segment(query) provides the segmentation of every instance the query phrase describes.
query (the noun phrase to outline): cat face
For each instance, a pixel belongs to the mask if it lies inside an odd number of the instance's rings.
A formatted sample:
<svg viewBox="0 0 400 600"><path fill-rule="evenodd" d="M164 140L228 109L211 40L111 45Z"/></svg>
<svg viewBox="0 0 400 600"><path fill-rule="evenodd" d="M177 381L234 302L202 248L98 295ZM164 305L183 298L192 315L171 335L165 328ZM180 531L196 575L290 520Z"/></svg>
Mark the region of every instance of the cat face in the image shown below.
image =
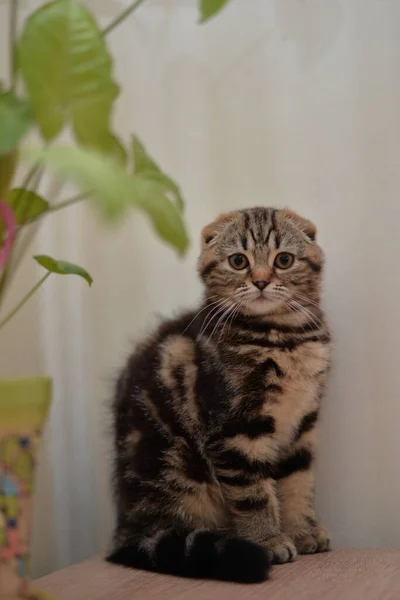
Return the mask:
<svg viewBox="0 0 400 600"><path fill-rule="evenodd" d="M224 214L202 230L202 250L199 261L199 272L206 288L207 296L211 302L219 302L222 307L250 315L263 315L296 311L296 303L303 305L308 303L319 302L321 273L323 262L323 252L315 242L316 230L311 222L288 210L276 210L272 208L255 208Z"/></svg>

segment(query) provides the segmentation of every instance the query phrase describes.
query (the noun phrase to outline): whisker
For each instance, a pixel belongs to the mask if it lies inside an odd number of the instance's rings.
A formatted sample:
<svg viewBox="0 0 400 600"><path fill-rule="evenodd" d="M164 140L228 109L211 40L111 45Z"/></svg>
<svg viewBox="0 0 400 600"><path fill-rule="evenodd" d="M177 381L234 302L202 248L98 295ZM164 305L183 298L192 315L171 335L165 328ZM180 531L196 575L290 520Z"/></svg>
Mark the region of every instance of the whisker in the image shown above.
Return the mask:
<svg viewBox="0 0 400 600"><path fill-rule="evenodd" d="M317 321L321 322L321 320L318 316L311 312L311 311L301 304L293 300L289 301L301 309L304 312L310 315L311 318L316 320Z"/></svg>
<svg viewBox="0 0 400 600"><path fill-rule="evenodd" d="M218 300L211 303L207 303L205 307L204 307L199 311L196 314L186 327L182 332L182 335L188 330L191 325L202 312L207 309L215 305L220 303Z"/></svg>
<svg viewBox="0 0 400 600"><path fill-rule="evenodd" d="M220 312L219 310L215 310L215 308L210 312L210 315L207 315L204 322L202 327L198 335L199 338L203 332L204 334L205 329L208 328L212 321ZM226 299L222 299L220 305L221 309L224 307L228 306L229 303L233 301L233 300L229 298L224 298ZM235 295L239 298L241 298L247 295L248 291L246 290L243 292L239 292Z"/></svg>
<svg viewBox="0 0 400 600"><path fill-rule="evenodd" d="M303 313L307 318L311 319L311 320L318 330L324 333L322 328L318 324L323 322L320 319L310 311L300 304L292 300L291 299L290 303L296 305L299 314Z"/></svg>
<svg viewBox="0 0 400 600"><path fill-rule="evenodd" d="M318 303L303 295L298 293L296 293L295 296L301 300L302 300L318 308L321 308L320 303Z"/></svg>
<svg viewBox="0 0 400 600"><path fill-rule="evenodd" d="M197 337L201 337L202 333L203 334L214 319L216 317L229 305L229 302L225 300L221 303L220 303L215 307L210 312L205 318L203 323L200 329L199 333Z"/></svg>
<svg viewBox="0 0 400 600"><path fill-rule="evenodd" d="M238 302L245 302L246 300L251 294L250 289L238 290L233 298L224 298L219 302L217 301L208 305L200 310L198 314L204 311L207 307L214 306L210 312L205 318L200 330L195 341L198 341L214 320L222 313L222 318L218 319L211 335L213 335L216 329L219 325L221 321L231 309L236 309ZM229 309L228 312L223 312ZM197 314L192 321L197 317ZM187 326L189 327L191 323Z"/></svg>
<svg viewBox="0 0 400 600"><path fill-rule="evenodd" d="M224 329L226 324L228 324L228 328L227 333L229 333L235 317L239 312L242 307L245 303L245 300L241 300L243 301L239 302L235 310L233 310L232 315L229 316L222 329L219 340L219 342L222 335L223 335Z"/></svg>
<svg viewBox="0 0 400 600"><path fill-rule="evenodd" d="M214 319L216 317L231 303L231 299L225 299L215 307L212 310L209 315L206 316L203 324L196 339L198 340Z"/></svg>
<svg viewBox="0 0 400 600"><path fill-rule="evenodd" d="M210 340L217 329L219 325L226 315L232 310L236 307L235 303L233 306L228 307L222 315L218 320L208 339Z"/></svg>
<svg viewBox="0 0 400 600"><path fill-rule="evenodd" d="M293 314L297 314L295 313L299 312L286 301L284 301L284 306Z"/></svg>
<svg viewBox="0 0 400 600"><path fill-rule="evenodd" d="M291 312L291 313L296 315L297 314L300 312L298 309L292 306L287 302L284 303L284 304ZM304 324L299 326L303 327L302 328L304 333L306 333L305 325Z"/></svg>
<svg viewBox="0 0 400 600"><path fill-rule="evenodd" d="M237 302L235 306L232 311L232 314L228 316L228 317L224 323L219 337L218 342L220 342L224 332L226 326L229 322L231 320L233 321L234 316L235 316L240 308L245 302L245 300L240 301L242 302ZM228 327L228 331L229 333L230 326Z"/></svg>

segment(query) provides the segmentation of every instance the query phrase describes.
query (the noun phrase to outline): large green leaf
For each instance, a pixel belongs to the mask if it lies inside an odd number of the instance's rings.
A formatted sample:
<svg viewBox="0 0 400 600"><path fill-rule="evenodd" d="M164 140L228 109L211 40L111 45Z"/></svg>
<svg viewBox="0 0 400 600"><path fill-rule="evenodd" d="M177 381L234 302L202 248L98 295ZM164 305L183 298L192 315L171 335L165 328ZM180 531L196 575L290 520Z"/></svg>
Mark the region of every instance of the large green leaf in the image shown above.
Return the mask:
<svg viewBox="0 0 400 600"><path fill-rule="evenodd" d="M44 150L27 152L29 156L44 165L52 167L65 177L73 180L82 186L85 191L96 201L95 203L104 217L109 220L115 220L124 215L128 208L138 208L147 214L160 237L173 246L182 254L188 246L188 239L181 214L165 194L159 183L142 175L129 176L119 164L101 153L80 147L55 147Z"/></svg>
<svg viewBox="0 0 400 600"><path fill-rule="evenodd" d="M27 101L17 98L12 92L5 93L0 96L0 156L7 154L13 150L17 145L19 141L32 125L34 121L34 117L31 105Z"/></svg>
<svg viewBox="0 0 400 600"><path fill-rule="evenodd" d="M38 263L50 272L64 275L68 274L72 274L80 276L84 278L88 283L90 287L93 282L92 278L86 270L74 264L68 262L56 260L49 256L45 255L38 255L33 257Z"/></svg>
<svg viewBox="0 0 400 600"><path fill-rule="evenodd" d="M137 136L133 136L132 142L134 162L134 173L161 185L159 186L166 191L171 193L174 200L179 211L182 212L184 205L184 201L178 186L169 176L162 172L158 165L155 162L148 154L144 146Z"/></svg>
<svg viewBox="0 0 400 600"><path fill-rule="evenodd" d="M110 133L107 141L104 145L104 152L111 158L122 165L126 167L127 161L127 153L122 143L116 135Z"/></svg>
<svg viewBox="0 0 400 600"><path fill-rule="evenodd" d="M76 137L81 143L107 151L113 144L109 129L110 114L113 102L120 90L111 77L112 62L103 36L90 12L81 4L73 0L55 0L41 7L31 15L27 22L18 47L18 59L27 90L31 99L42 134L47 139L51 139L58 135L67 123L71 122Z"/></svg>
<svg viewBox="0 0 400 600"><path fill-rule="evenodd" d="M201 15L200 22L203 23L209 19L214 16L224 8L228 4L229 0L200 0L200 13Z"/></svg>
<svg viewBox="0 0 400 600"><path fill-rule="evenodd" d="M180 254L183 255L188 247L189 241L181 215L174 204L170 200L164 196L153 194L148 200L144 209L150 216L154 227L160 237L164 240L177 247Z"/></svg>
<svg viewBox="0 0 400 600"><path fill-rule="evenodd" d="M153 226L158 234L163 240L176 247L180 255L183 255L187 249L189 242L181 212L180 212L176 206L165 194L161 186L157 183L140 175L132 177L132 181L134 192L135 204L150 217Z"/></svg>
<svg viewBox="0 0 400 600"><path fill-rule="evenodd" d="M32 191L21 188L17 188L12 190L7 199L7 203L13 208L16 220L19 225L23 224L37 217L48 210L49 206L48 202L40 196Z"/></svg>
<svg viewBox="0 0 400 600"><path fill-rule="evenodd" d="M65 178L70 179L81 185L84 191L96 199L96 205L105 219L114 221L123 215L132 202L132 180L119 163L98 152L81 147L58 147L36 151L28 151L28 155L39 163L53 168Z"/></svg>

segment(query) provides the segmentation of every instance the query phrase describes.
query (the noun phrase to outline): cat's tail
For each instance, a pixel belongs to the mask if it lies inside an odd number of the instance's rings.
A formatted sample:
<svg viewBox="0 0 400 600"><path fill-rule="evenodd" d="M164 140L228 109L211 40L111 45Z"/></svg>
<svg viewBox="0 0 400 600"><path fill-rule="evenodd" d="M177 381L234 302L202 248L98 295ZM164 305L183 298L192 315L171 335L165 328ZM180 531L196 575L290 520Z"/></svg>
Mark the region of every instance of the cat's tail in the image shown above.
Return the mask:
<svg viewBox="0 0 400 600"><path fill-rule="evenodd" d="M151 537L143 538L136 544L127 545L116 550L107 558L108 561L125 567L136 568L184 577L221 580L242 583L257 583L266 580L269 571L270 565L266 552L262 547L254 543L238 537L233 537L217 531L203 530L186 531L182 530L169 529Z"/></svg>

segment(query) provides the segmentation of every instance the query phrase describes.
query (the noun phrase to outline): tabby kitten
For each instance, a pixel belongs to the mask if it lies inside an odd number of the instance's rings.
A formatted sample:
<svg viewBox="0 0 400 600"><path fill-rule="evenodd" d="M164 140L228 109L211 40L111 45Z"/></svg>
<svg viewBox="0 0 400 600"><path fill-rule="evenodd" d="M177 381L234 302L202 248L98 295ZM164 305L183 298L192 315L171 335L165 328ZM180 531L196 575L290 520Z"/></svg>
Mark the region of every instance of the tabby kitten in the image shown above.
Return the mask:
<svg viewBox="0 0 400 600"><path fill-rule="evenodd" d="M315 226L292 211L258 208L224 214L203 230L199 271L205 287L205 300L198 313L188 313L167 322L131 356L117 384L115 403L116 489L118 519L115 537L115 549L108 560L122 565L188 577L210 578L241 582L259 582L266 578L270 564L290 562L299 554L329 550L329 537L316 518L314 506L314 481L313 466L317 419L329 364L330 335L320 304L322 252L315 240Z"/></svg>

